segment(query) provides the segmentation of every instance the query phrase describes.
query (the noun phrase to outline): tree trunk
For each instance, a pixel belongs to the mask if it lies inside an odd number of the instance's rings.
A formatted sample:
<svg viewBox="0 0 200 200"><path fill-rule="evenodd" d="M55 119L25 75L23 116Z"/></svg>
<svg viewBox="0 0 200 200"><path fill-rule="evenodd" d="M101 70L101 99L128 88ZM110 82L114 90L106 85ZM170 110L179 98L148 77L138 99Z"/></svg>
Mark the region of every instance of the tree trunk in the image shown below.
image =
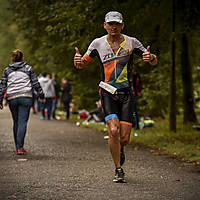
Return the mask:
<svg viewBox="0 0 200 200"><path fill-rule="evenodd" d="M175 9L176 5L175 0L172 0L172 40L171 59L171 71L170 88L170 97L169 108L170 108L169 112L170 130L171 131L176 132L176 84L175 67Z"/></svg>
<svg viewBox="0 0 200 200"><path fill-rule="evenodd" d="M183 97L184 115L184 123L191 122L195 122L197 121L196 116L194 109L193 89L192 80L192 72L189 60L188 43L188 39L186 33L182 33L181 38L181 69L182 73L183 91Z"/></svg>

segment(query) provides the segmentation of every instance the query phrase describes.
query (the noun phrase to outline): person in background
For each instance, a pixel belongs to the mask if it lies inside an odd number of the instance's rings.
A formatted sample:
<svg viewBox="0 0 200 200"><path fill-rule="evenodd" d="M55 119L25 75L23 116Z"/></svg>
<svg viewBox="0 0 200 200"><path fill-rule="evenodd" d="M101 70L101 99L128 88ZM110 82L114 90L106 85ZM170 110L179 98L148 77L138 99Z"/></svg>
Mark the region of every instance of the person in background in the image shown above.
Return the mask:
<svg viewBox="0 0 200 200"><path fill-rule="evenodd" d="M107 34L101 37L94 39L90 44L84 56L79 53L79 49L75 46L74 64L76 68L81 69L96 57L99 59L102 74L101 83L101 99L102 105L105 115L105 120L108 126L109 138L109 146L115 167L115 175L113 181L119 183L125 182L124 175L124 170L122 169L125 159L124 147L129 141L132 127L133 105L133 95L131 94L130 75L132 68L134 54L140 56L144 62L147 62L152 65L157 65L157 58L155 54L150 53L150 46L144 47L140 41L134 37L128 36L120 32L124 29L124 24L122 14L116 11L111 11L106 14L104 24L104 28L107 32Z"/></svg>
<svg viewBox="0 0 200 200"><path fill-rule="evenodd" d="M59 98L59 92L61 91L60 89L60 85L57 79L57 75L53 73L52 76L52 81L54 86L55 92L55 97L53 98L52 107L52 115L53 119L56 119L56 111Z"/></svg>
<svg viewBox="0 0 200 200"><path fill-rule="evenodd" d="M141 94L141 79L137 71L136 70L135 66L133 65L131 76L132 87L133 91L133 126L135 129L139 129L139 123L138 106L138 99Z"/></svg>
<svg viewBox="0 0 200 200"><path fill-rule="evenodd" d="M95 121L98 122L105 122L105 117L102 106L101 105L101 100L100 100L96 102L97 108L90 111L89 114L88 119L87 117L87 122L89 122L93 117Z"/></svg>
<svg viewBox="0 0 200 200"><path fill-rule="evenodd" d="M64 77L62 79L62 84L63 84L61 89L62 93L62 100L65 108L66 114L66 119L68 120L70 116L70 109L69 109L71 98L70 89L71 91L71 86L68 80Z"/></svg>
<svg viewBox="0 0 200 200"><path fill-rule="evenodd" d="M34 103L35 111L36 113L40 112L40 100L39 96L38 96L36 91L34 90L33 89L33 94L34 100L33 105ZM34 109L33 110L34 112Z"/></svg>
<svg viewBox="0 0 200 200"><path fill-rule="evenodd" d="M32 97L33 95L32 102L32 108L33 114L36 114L37 113L35 105L35 101L37 97L33 88L32 93Z"/></svg>
<svg viewBox="0 0 200 200"><path fill-rule="evenodd" d="M13 121L13 128L14 138L16 149L17 154L20 155L27 153L24 148L24 144L28 121L31 107L32 107L32 88L36 91L41 99L44 99L44 94L42 89L39 83L36 75L32 67L26 63L23 59L23 53L18 49L12 52L12 62L3 72L1 81L0 98L0 109L3 109L3 100L5 92L7 91L7 98Z"/></svg>
<svg viewBox="0 0 200 200"><path fill-rule="evenodd" d="M53 83L53 82L47 74L46 72L43 72L42 75L41 79L40 77L39 80L40 84L44 92L45 97L45 101L43 102L41 102L41 107L42 119L45 120L46 115L45 111L47 108L47 119L50 120L51 118L51 114L53 98L55 97L55 89Z"/></svg>

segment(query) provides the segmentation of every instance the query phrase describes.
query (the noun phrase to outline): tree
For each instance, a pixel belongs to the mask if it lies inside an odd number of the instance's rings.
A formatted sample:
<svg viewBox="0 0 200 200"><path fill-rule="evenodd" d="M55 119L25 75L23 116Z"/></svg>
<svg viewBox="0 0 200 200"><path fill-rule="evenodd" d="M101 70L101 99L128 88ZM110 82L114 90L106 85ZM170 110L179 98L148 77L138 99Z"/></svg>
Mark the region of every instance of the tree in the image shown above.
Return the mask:
<svg viewBox="0 0 200 200"><path fill-rule="evenodd" d="M178 28L179 32L180 40L180 49L181 71L182 77L183 91L183 95L184 117L184 123L191 122L196 122L197 120L194 108L193 88L192 73L192 67L190 63L190 57L189 48L188 35L191 35L192 31L196 30L196 29L199 24L199 20L198 22L199 17L200 5L198 1L193 1L185 0L179 1L177 3L179 11L178 13L179 19L180 24Z"/></svg>
<svg viewBox="0 0 200 200"><path fill-rule="evenodd" d="M170 3L166 0L151 0L147 1L143 0L137 1L127 0L115 1L107 0L103 4L101 0L88 0L86 4L84 0L70 0L66 1L60 0L45 0L41 1L37 0L33 1L21 0L9 0L8 2L13 17L12 19L15 24L14 29L18 39L15 42L17 47L23 49L27 61L32 64L37 73L44 71L57 73L59 78L67 75L72 84L72 93L74 98L80 103L81 107L88 108L95 106L94 102L99 98L97 90L100 77L100 71L97 61L92 62L82 71L76 69L73 65L74 48L77 46L82 54L85 52L88 45L94 38L105 34L103 27L103 20L106 13L111 10L117 10L124 14L125 28L122 33L137 37L146 46L150 45L152 52L158 56L159 63L157 67L151 67L147 64L142 63L140 58L135 57L134 63L138 69L142 79L143 87L140 109L142 115L147 111L153 116L160 116L164 117L169 108L167 95L169 95L170 69L171 34L169 31L171 27ZM183 106L180 100L182 93L181 79L178 75L176 80L177 90L177 110ZM180 74L180 65L181 61L177 59L175 73ZM178 24L177 30L184 26L181 20ZM198 39L198 33L194 36ZM180 53L177 49L176 54Z"/></svg>
<svg viewBox="0 0 200 200"><path fill-rule="evenodd" d="M14 50L15 46L15 38L14 34L12 30L13 26L12 17L12 13L7 10L9 5L7 1L1 0L0 1L0 31L0 54L0 76L2 71L10 62L11 60L11 52Z"/></svg>
<svg viewBox="0 0 200 200"><path fill-rule="evenodd" d="M171 50L172 54L171 61L172 59L171 66L171 73L170 90L170 108L169 112L170 116L169 120L170 122L170 131L172 131L176 132L176 84L175 67L175 24L176 2L175 0L172 0L172 43Z"/></svg>
<svg viewBox="0 0 200 200"><path fill-rule="evenodd" d="M188 49L189 51L188 44L188 38L186 33L182 33L181 36L181 65L183 88L183 96L184 114L184 123L189 122L196 122L197 120L196 115L194 109L193 89L192 80L192 76L191 67L189 59L189 54Z"/></svg>

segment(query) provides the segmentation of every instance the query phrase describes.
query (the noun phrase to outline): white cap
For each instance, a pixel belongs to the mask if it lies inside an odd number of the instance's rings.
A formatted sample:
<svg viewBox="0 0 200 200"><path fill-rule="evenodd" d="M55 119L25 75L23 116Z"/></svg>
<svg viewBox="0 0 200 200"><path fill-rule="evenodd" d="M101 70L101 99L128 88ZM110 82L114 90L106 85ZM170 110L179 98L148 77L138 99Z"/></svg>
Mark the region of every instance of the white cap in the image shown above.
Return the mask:
<svg viewBox="0 0 200 200"><path fill-rule="evenodd" d="M108 12L105 16L105 22L110 22L114 21L115 22L122 23L123 21L123 19L122 14L116 11L110 11L112 12Z"/></svg>

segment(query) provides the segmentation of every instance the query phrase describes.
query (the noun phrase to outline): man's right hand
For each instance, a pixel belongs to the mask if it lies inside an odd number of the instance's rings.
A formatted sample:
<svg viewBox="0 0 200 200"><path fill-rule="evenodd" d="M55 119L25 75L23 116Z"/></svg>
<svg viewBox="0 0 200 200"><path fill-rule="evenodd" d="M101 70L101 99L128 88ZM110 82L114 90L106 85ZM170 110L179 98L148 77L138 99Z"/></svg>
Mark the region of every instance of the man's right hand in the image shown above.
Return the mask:
<svg viewBox="0 0 200 200"><path fill-rule="evenodd" d="M3 109L3 104L0 104L0 109Z"/></svg>
<svg viewBox="0 0 200 200"><path fill-rule="evenodd" d="M76 54L75 53L74 60L74 66L77 68L81 69L83 66L81 53L80 55L79 50L76 46L75 48Z"/></svg>

